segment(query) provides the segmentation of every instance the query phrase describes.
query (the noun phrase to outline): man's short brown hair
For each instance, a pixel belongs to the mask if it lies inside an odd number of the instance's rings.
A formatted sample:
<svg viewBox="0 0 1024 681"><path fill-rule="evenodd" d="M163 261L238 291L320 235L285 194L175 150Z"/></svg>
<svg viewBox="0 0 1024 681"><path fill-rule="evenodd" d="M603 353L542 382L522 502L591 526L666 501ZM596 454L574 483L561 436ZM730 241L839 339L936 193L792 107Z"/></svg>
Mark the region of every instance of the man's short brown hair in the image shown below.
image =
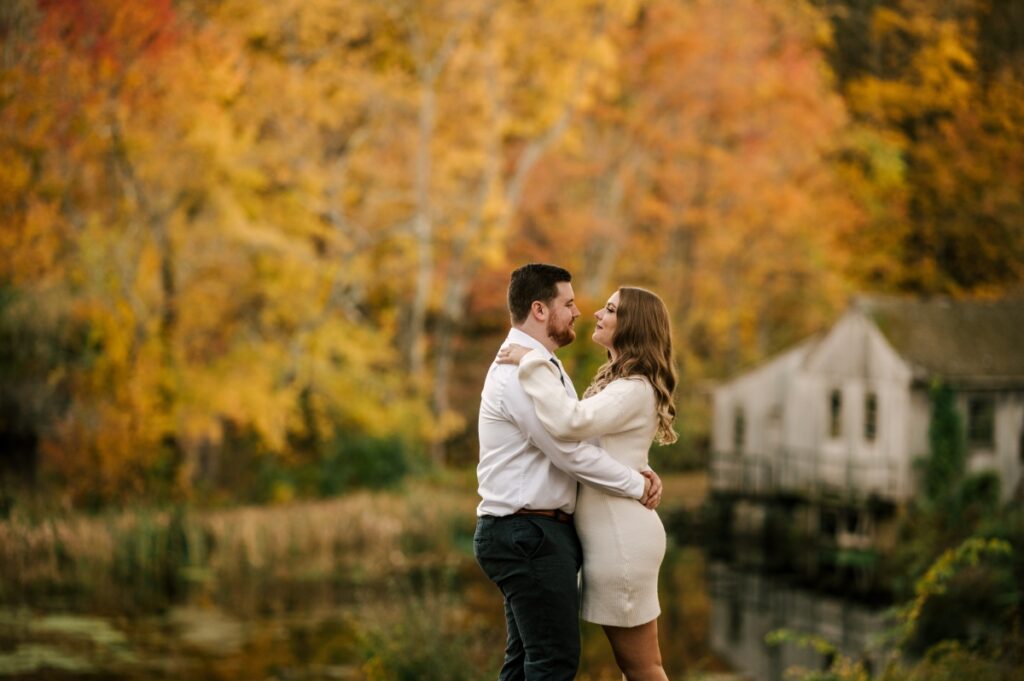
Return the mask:
<svg viewBox="0 0 1024 681"><path fill-rule="evenodd" d="M533 301L539 301L548 305L558 294L557 285L562 282L571 282L572 276L568 270L554 265L539 263L531 263L520 267L512 272L508 292L508 304L513 324L519 324L527 320Z"/></svg>

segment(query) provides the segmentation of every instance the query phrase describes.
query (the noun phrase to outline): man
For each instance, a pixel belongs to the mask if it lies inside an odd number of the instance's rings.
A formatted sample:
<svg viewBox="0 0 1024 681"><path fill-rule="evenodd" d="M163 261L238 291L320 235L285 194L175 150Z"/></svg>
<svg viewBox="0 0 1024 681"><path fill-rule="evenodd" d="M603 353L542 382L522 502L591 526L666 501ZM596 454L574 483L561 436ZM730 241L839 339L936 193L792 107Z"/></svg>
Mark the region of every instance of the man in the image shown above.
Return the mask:
<svg viewBox="0 0 1024 681"><path fill-rule="evenodd" d="M576 675L580 653L577 574L583 557L571 516L575 510L577 481L620 496L633 497L652 509L660 502L661 482L652 471L637 472L623 465L597 446L554 439L544 428L518 380L516 366L491 364L482 392L479 419L480 459L477 471L480 497L474 547L477 562L504 595L508 640L499 681L572 680ZM542 350L561 369L553 351L575 340L574 322L581 315L575 304L570 272L552 265L530 264L513 271L507 296L513 326L505 342ZM569 377L562 372L566 392L577 397Z"/></svg>

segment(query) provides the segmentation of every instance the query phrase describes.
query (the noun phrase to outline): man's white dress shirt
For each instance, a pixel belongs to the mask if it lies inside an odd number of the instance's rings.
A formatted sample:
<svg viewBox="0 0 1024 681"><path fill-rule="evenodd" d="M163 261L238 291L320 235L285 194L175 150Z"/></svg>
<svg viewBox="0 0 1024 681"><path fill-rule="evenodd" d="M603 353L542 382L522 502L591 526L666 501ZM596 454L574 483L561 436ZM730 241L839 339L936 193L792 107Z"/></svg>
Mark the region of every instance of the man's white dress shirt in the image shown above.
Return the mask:
<svg viewBox="0 0 1024 681"><path fill-rule="evenodd" d="M481 502L477 508L477 515L507 516L521 509L559 509L569 514L575 511L577 481L617 495L638 499L642 497L645 484L642 474L617 461L600 448L591 444L560 440L551 436L538 419L533 403L524 391L518 379L516 365L492 363L482 391L479 418L480 459L477 470ZM514 343L538 350L550 358L555 357L540 342L524 332L512 328L504 344ZM576 399L576 393L569 377L562 372L567 393Z"/></svg>

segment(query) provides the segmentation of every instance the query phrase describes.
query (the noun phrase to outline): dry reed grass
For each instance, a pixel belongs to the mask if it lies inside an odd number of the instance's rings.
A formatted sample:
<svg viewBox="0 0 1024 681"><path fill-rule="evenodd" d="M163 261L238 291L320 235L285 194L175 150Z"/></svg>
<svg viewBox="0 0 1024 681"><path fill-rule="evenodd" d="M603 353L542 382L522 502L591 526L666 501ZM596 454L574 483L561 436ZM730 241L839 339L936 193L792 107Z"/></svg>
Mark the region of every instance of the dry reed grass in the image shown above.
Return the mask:
<svg viewBox="0 0 1024 681"><path fill-rule="evenodd" d="M707 498L709 487L708 474L704 471L676 473L665 474L662 478L664 488L662 506L666 509L677 508L681 507L692 511L702 506Z"/></svg>
<svg viewBox="0 0 1024 681"><path fill-rule="evenodd" d="M298 502L280 506L246 507L207 511L131 511L109 516L66 515L37 521L15 515L0 524L0 595L9 595L11 591L67 585L97 586L109 580L188 572L195 578L219 582L255 575L278 579L312 580L344 576L358 580L453 560L458 535L472 532L475 497L469 489L412 481L403 491L357 492L337 499Z"/></svg>

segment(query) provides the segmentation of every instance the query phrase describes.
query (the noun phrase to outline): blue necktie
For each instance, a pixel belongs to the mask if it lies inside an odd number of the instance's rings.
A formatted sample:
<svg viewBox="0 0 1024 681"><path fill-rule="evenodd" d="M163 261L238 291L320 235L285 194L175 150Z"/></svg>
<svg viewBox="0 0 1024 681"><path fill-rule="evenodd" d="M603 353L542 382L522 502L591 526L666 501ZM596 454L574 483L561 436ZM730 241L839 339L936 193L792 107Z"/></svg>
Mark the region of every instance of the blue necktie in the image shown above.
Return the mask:
<svg viewBox="0 0 1024 681"><path fill-rule="evenodd" d="M560 380L564 388L565 385L565 380L564 375L562 372L560 364L556 358L552 357L549 361L556 366L559 372Z"/></svg>

